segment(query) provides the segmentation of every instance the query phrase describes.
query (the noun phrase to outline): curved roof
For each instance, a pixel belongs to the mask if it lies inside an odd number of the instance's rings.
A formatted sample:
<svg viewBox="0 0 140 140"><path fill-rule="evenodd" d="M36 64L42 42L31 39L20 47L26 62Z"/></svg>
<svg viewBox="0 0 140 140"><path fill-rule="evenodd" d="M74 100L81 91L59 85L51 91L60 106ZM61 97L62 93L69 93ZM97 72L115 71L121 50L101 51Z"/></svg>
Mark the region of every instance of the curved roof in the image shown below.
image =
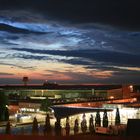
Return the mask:
<svg viewBox="0 0 140 140"><path fill-rule="evenodd" d="M51 107L54 111L56 119L57 118L67 118L65 117L70 116L83 113L94 112L98 112L96 111L102 112L106 109L108 111L113 111L113 109L103 108L99 108L85 107L72 107L58 106L53 106Z"/></svg>

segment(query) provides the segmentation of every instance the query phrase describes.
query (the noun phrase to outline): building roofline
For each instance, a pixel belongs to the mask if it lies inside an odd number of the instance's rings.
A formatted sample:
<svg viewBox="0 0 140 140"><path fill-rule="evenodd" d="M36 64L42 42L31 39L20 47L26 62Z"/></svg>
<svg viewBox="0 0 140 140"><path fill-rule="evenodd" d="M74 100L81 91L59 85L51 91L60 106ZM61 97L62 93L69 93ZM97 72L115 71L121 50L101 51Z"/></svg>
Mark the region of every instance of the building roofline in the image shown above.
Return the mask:
<svg viewBox="0 0 140 140"><path fill-rule="evenodd" d="M0 85L0 89L8 90L11 89L9 90L28 89L49 89L64 90L73 90L71 89L75 90L78 89L76 90L85 89L89 90L92 89L105 89L103 90L114 89L120 88L123 86L119 85L113 85L93 84L94 85L88 84L90 85L86 84L85 85L83 84L76 85L68 84L70 85L66 84L65 85L63 84L64 85L60 84L62 85L56 84L50 84L40 85L42 84L38 85L26 85L26 86L22 84L21 85L19 84L17 85Z"/></svg>

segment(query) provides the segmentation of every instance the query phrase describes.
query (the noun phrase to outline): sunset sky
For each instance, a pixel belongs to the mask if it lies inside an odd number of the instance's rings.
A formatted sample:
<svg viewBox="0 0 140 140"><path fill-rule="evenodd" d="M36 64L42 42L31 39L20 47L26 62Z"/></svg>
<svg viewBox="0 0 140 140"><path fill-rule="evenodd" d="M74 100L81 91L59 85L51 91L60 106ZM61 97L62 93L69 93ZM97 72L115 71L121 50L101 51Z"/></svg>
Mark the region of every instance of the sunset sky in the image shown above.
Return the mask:
<svg viewBox="0 0 140 140"><path fill-rule="evenodd" d="M46 80L53 82L71 84L91 84L100 83L105 84L140 83L140 35L138 7L134 0L124 0L125 4L118 1L110 4L111 0L104 0L104 2L96 0L87 0L87 3L83 0L70 0L28 0L20 1L20 3L16 0L2 0L0 7L0 84L18 84L22 83L22 76L28 76L30 80L30 83L42 84Z"/></svg>

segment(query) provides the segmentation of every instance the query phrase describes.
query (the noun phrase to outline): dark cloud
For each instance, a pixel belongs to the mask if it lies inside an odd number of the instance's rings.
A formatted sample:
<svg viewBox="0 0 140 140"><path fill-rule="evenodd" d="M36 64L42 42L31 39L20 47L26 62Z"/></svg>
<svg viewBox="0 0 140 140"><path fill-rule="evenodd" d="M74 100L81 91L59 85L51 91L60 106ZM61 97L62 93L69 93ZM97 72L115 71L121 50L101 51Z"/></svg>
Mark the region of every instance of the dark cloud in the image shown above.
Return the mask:
<svg viewBox="0 0 140 140"><path fill-rule="evenodd" d="M9 56L10 59L10 57L13 58L20 58L27 59L40 60L47 60L49 58L46 56L42 56L34 55L30 55L22 53L14 53L14 54ZM8 57L8 56L7 55L7 57Z"/></svg>
<svg viewBox="0 0 140 140"><path fill-rule="evenodd" d="M63 19L69 19L78 21L82 22L86 22L90 21L114 24L118 25L122 25L125 27L127 26L131 28L138 27L139 27L140 23L140 14L139 16L140 11L139 4L139 0L19 0L21 1L15 0L3 0L1 1L1 5L0 7L4 9L5 7L8 8L14 8L18 9L25 8L37 10L42 12L46 14L46 13L54 16L58 18L59 17Z"/></svg>
<svg viewBox="0 0 140 140"><path fill-rule="evenodd" d="M139 67L140 66L140 62L139 61L140 55L136 55L124 53L115 52L111 51L99 50L70 50L66 51L56 50L41 50L22 48L12 48L13 50L20 51L24 51L32 53L48 54L55 55L70 57L79 57L84 60L85 59L89 59L93 61L99 62L103 62L111 65L115 65L130 66L135 66ZM80 62L81 61L77 62L80 63ZM71 62L72 64L72 61ZM74 65L74 62L73 63Z"/></svg>
<svg viewBox="0 0 140 140"><path fill-rule="evenodd" d="M7 39L14 40L16 40L20 38L17 36L11 35L13 36L7 36Z"/></svg>
<svg viewBox="0 0 140 140"><path fill-rule="evenodd" d="M4 31L12 33L16 33L21 34L19 33L24 34L32 34L30 33L39 34L43 34L43 32L38 32L40 31L36 32L38 31L34 32L36 31L32 31L25 29L23 29L11 26L6 24L0 23L0 31ZM11 38L14 39L18 39L16 38Z"/></svg>
<svg viewBox="0 0 140 140"><path fill-rule="evenodd" d="M118 84L116 83L121 84L133 84L140 83L140 79L136 77L140 77L140 73L133 72L129 73L123 72L125 73L121 73L117 72L119 73L113 75L113 77L106 79L101 79L103 80L97 79L100 81L104 83L107 83Z"/></svg>
<svg viewBox="0 0 140 140"><path fill-rule="evenodd" d="M6 41L6 37L5 39L1 39L1 43L5 44L3 45L8 45L9 46L14 45L14 46L19 44L15 43L12 43L7 40Z"/></svg>
<svg viewBox="0 0 140 140"><path fill-rule="evenodd" d="M57 71L48 71L53 73L51 74L46 74L42 75L48 77L46 78L53 76L54 74L57 75L62 74L67 75L72 78L71 79L71 80L64 81L62 80L55 80L56 82L61 83L75 83L73 84L81 83L85 83L89 84L91 83L95 83L110 84L110 83L113 84L131 84L140 83L140 80L136 77L139 77L140 76L140 72L133 72L131 71L130 73L125 71L122 72L120 71L113 73L113 75L109 77L103 78L105 77L101 77L99 78L95 76L94 77L94 73L93 71L93 75L89 75L85 73L81 73L71 72L70 71L61 73Z"/></svg>

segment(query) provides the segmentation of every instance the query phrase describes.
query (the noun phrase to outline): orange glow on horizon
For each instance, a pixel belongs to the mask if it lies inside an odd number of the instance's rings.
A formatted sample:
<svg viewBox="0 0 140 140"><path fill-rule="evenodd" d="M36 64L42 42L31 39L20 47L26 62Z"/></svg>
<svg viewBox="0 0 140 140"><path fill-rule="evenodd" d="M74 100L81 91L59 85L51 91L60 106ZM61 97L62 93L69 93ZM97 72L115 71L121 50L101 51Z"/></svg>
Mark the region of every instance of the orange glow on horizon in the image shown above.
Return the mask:
<svg viewBox="0 0 140 140"><path fill-rule="evenodd" d="M97 69L88 69L81 65L73 65L65 63L49 62L45 63L47 62L43 60L41 61L33 60L31 64L27 61L26 67L24 67L25 61L21 60L21 61L18 67L6 65L1 65L0 74L1 72L0 78L8 78L21 79L25 76L29 77L29 81L36 80L41 80L46 81L44 80L63 81L67 81L78 80L78 78L82 75L84 75L88 77L98 78L102 78L101 79L112 77L113 73L112 71L100 71ZM7 69L9 70L8 73L3 73L8 70ZM10 61L9 59L9 63L11 63ZM79 77L77 76L75 75L79 75Z"/></svg>

